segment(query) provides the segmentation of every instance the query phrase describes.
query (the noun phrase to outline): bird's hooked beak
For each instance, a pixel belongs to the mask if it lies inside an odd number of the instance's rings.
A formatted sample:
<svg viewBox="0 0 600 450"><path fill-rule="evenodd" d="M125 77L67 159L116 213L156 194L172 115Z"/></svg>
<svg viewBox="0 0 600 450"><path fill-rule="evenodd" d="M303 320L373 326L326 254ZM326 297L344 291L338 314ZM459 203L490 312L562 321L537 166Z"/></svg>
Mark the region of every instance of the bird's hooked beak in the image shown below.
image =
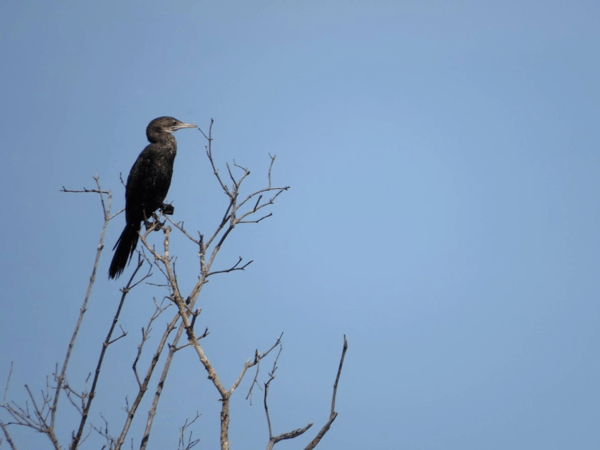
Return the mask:
<svg viewBox="0 0 600 450"><path fill-rule="evenodd" d="M197 125L189 123L185 123L181 122L171 127L170 131L172 132L176 131L180 129L189 128L197 128Z"/></svg>

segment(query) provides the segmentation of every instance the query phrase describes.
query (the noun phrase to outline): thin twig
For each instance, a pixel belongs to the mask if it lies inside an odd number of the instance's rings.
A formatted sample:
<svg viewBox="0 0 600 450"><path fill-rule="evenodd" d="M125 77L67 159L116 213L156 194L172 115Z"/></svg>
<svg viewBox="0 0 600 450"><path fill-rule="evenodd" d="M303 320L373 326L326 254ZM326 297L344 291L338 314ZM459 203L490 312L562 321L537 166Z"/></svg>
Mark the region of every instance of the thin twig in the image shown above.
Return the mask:
<svg viewBox="0 0 600 450"><path fill-rule="evenodd" d="M54 396L54 403L52 407L51 420L51 427L54 429L58 410L58 404L62 387L64 382L72 351L74 347L77 336L87 309L99 264L101 253L104 247L104 241L107 228L110 218L110 211L112 203L112 195L111 191L106 192L101 188L99 176L94 176L98 189L92 190L84 189L84 192L92 192L99 193L104 217L104 221L93 267L88 287L80 312L79 318L72 335L60 374L57 378L57 384ZM104 200L104 194L108 195L108 206ZM76 191L68 191L63 187L63 192L78 192Z"/></svg>
<svg viewBox="0 0 600 450"><path fill-rule="evenodd" d="M187 438L187 445L186 442L186 438L185 433L188 428L201 416L197 411L195 418L190 421L187 419L182 427L180 427L180 432L179 445L178 449L183 450L189 450L196 446L200 441L200 439L192 439L192 432L191 430Z"/></svg>
<svg viewBox="0 0 600 450"><path fill-rule="evenodd" d="M7 401L6 400L7 393L9 388L10 381L12 376L14 362L12 360L7 380L5 387L4 395L3 398L3 402Z"/></svg>
<svg viewBox="0 0 600 450"><path fill-rule="evenodd" d="M343 349L333 391L331 407L330 416L328 421L319 432L315 438L305 448L305 450L311 450L315 448L323 437L329 430L333 422L336 418L338 414L335 410L335 405L337 394L338 385L340 378L342 370L345 357L348 348L348 344L345 334L344 336L344 342Z"/></svg>

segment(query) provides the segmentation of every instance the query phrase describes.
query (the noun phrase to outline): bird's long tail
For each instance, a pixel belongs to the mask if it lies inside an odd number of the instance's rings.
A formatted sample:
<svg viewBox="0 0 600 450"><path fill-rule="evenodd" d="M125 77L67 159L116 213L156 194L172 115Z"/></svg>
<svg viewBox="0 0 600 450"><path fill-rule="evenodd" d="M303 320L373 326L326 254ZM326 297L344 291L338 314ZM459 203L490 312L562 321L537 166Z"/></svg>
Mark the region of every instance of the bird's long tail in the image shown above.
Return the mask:
<svg viewBox="0 0 600 450"><path fill-rule="evenodd" d="M116 249L109 270L109 278L115 279L119 277L124 270L131 256L134 252L136 248L139 236L140 224L134 224L128 223L125 227L121 235L115 245L114 249Z"/></svg>

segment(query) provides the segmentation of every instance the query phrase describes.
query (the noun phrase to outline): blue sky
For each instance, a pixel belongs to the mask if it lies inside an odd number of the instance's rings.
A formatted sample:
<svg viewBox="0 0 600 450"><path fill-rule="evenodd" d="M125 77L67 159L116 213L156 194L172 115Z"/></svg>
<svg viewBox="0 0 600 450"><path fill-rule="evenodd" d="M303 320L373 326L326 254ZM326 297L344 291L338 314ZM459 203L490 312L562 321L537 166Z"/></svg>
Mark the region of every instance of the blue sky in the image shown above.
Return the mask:
<svg viewBox="0 0 600 450"><path fill-rule="evenodd" d="M170 115L206 128L214 117L214 150L218 164L233 160L252 169L249 189L265 183L270 154L277 154L273 182L292 188L278 199L270 220L238 228L217 262L226 268L240 255L255 262L245 271L213 279L201 300L203 325L212 330L205 349L228 385L257 347L263 351L284 331L284 349L270 396L276 434L326 419L344 333L350 345L338 395L338 417L321 448L492 449L534 449L599 448L600 304L599 108L600 104L599 3L590 1L305 1L297 2L256 1L188 2L3 2L0 8L0 127L4 160L0 187L4 195L2 291L0 382L4 385L12 360L14 365L9 397L21 401L25 383L39 390L65 351L90 275L103 219L97 197L59 193L60 188L92 187L95 173L114 195L114 212L125 205L120 181L145 145L145 125L156 116ZM193 429L203 448L216 448L217 396L193 354L181 352L168 382L151 448L176 448L178 426L197 411L203 414ZM188 229L209 232L222 215L225 200L209 169L200 132L178 131L179 151L169 198ZM93 421L100 423L99 412L119 423L126 394L134 382L130 367L140 333L158 293L144 286L128 301L122 324L130 335L111 348ZM124 218L111 222L90 309L74 357L70 382L81 387L92 369L124 283L105 277ZM262 448L267 443L267 428L260 402L250 406L243 400L249 379L232 406L232 448ZM198 272L193 249L174 238L174 249L180 251L182 284L190 286ZM22 448L44 448L48 440L29 431L13 431ZM70 410L65 402L61 437L68 443ZM303 448L309 437L277 445L282 449ZM142 417L130 435L138 447Z"/></svg>

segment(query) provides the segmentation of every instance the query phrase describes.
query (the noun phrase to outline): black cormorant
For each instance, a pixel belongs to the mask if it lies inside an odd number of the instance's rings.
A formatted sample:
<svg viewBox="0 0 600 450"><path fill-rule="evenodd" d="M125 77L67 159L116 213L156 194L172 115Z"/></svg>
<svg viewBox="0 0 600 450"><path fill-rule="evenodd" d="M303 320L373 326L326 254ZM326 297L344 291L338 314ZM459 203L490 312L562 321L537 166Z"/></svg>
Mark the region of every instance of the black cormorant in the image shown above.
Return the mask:
<svg viewBox="0 0 600 450"><path fill-rule="evenodd" d="M126 187L126 225L113 250L116 249L109 271L109 278L118 278L125 268L136 247L142 222L150 218L155 211L162 207L170 186L177 149L177 142L172 133L183 128L197 128L195 124L184 123L172 117L159 117L150 122L145 133L150 143L139 155L128 176Z"/></svg>

